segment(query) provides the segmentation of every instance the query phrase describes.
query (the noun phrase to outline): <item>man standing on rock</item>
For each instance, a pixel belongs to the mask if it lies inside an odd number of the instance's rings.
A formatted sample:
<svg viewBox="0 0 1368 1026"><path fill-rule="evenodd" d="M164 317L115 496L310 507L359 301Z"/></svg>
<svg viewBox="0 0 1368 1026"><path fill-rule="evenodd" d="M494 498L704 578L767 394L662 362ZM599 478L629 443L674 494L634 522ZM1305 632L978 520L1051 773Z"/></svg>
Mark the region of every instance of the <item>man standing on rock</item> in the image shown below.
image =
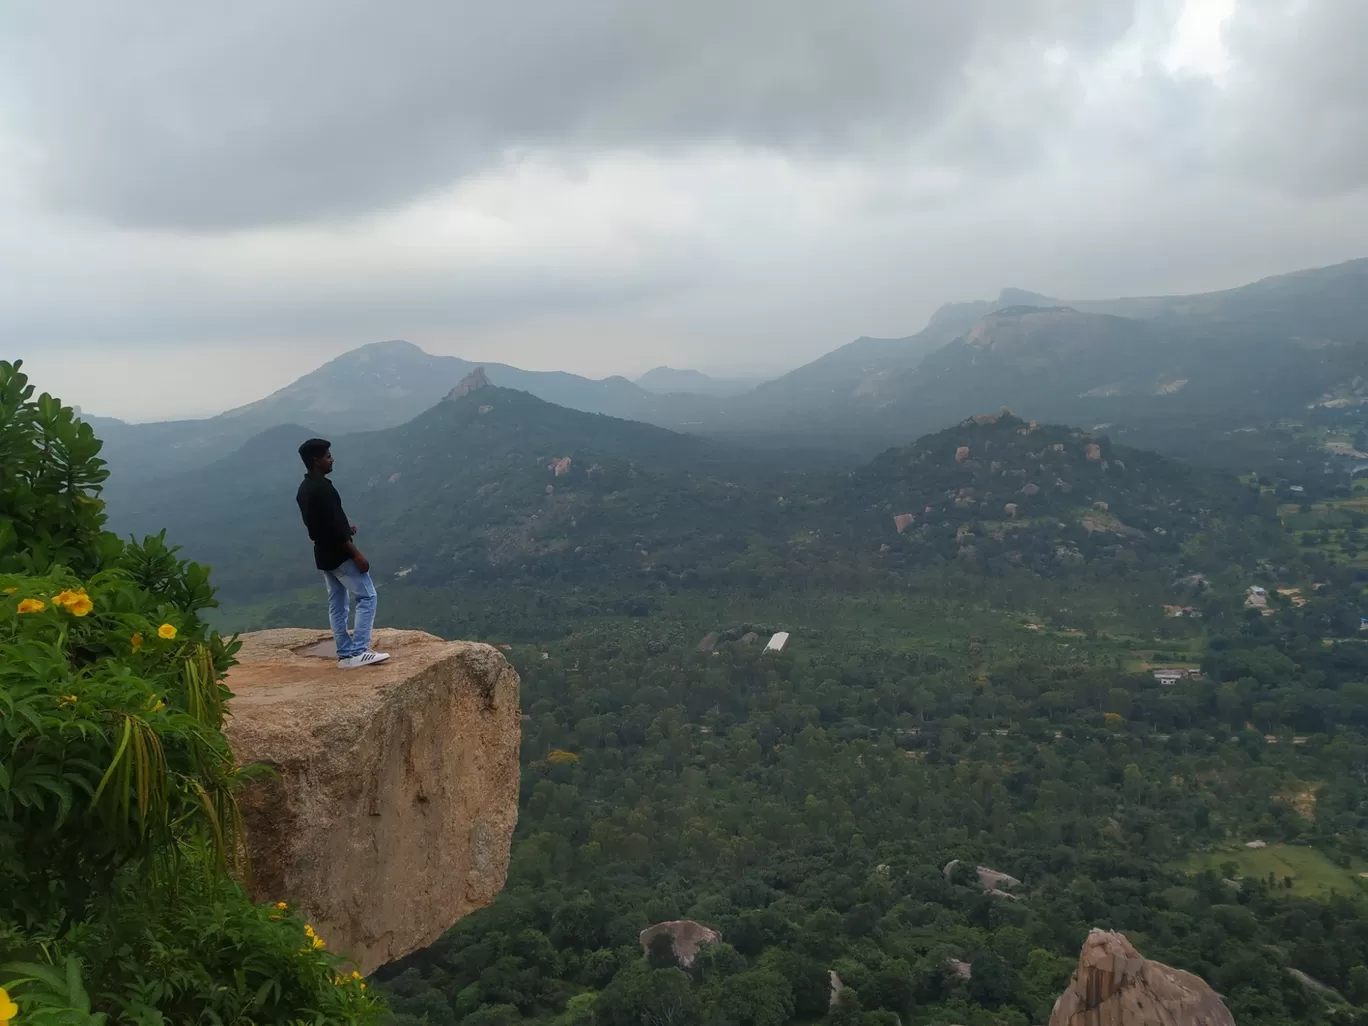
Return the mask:
<svg viewBox="0 0 1368 1026"><path fill-rule="evenodd" d="M390 655L369 649L378 595L369 575L369 562L353 542L356 529L344 512L338 492L328 478L334 463L329 441L316 437L304 442L298 449L307 471L296 497L303 521L313 542L316 566L324 574L329 596L329 619L335 640L339 668L356 668L384 663ZM355 622L353 631L348 631L349 595L355 598Z"/></svg>

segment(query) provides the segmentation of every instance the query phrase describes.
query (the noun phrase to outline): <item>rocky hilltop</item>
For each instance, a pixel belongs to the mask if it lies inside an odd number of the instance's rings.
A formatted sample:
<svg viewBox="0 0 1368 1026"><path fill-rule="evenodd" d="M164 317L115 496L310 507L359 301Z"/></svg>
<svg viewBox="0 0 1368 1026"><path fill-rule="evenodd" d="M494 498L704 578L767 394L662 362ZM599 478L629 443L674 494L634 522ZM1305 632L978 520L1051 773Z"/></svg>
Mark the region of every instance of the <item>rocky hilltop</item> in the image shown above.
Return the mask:
<svg viewBox="0 0 1368 1026"><path fill-rule="evenodd" d="M1190 973L1144 958L1121 933L1093 929L1084 944L1079 963L1066 991L1056 1000L1048 1026L1234 1026L1234 1020L1218 994L1203 980Z"/></svg>
<svg viewBox="0 0 1368 1026"><path fill-rule="evenodd" d="M501 654L488 645L445 641L420 631L377 631L376 647L392 654L389 664L350 672L337 669L331 634L287 629L245 634L239 660L226 681L234 693L226 733L241 764L263 763L274 771L253 781L240 796L253 872L250 889L257 901L285 901L305 915L330 948L346 953L364 973L431 943L462 916L491 903L504 884L518 804L520 721L518 676Z"/></svg>

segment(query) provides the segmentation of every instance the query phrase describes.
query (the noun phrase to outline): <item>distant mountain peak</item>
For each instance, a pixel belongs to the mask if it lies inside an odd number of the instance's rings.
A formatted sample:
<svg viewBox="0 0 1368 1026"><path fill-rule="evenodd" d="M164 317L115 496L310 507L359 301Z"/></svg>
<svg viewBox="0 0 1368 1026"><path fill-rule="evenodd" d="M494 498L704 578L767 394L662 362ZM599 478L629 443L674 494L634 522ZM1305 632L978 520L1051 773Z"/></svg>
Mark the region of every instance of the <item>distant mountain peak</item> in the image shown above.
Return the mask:
<svg viewBox="0 0 1368 1026"><path fill-rule="evenodd" d="M1026 305L1020 305L997 309L982 317L965 336L965 341L973 345L991 345L1011 339L1019 340L1031 337L1040 331L1056 328L1063 324L1087 319L1099 315L1086 315L1068 306L1055 306L1045 307Z"/></svg>
<svg viewBox="0 0 1368 1026"><path fill-rule="evenodd" d="M998 299L998 305L1005 307L1026 306L1037 307L1058 305L1058 301L1042 294L1011 287L1001 289Z"/></svg>
<svg viewBox="0 0 1368 1026"><path fill-rule="evenodd" d="M422 360L431 360L435 358L417 345L402 339L392 339L369 343L343 353L334 361L348 364L376 362L412 362Z"/></svg>
<svg viewBox="0 0 1368 1026"><path fill-rule="evenodd" d="M1068 316L1086 316L1076 309L1070 306L1055 304L1048 306L1044 306L1028 304L1018 304L999 308L990 315L991 318L1017 318L1027 316L1057 315Z"/></svg>
<svg viewBox="0 0 1368 1026"><path fill-rule="evenodd" d="M738 394L749 389L760 382L746 378L717 378L694 369L682 369L663 365L651 369L634 380L638 387L657 394L678 393L694 393L708 395L727 395Z"/></svg>
<svg viewBox="0 0 1368 1026"><path fill-rule="evenodd" d="M486 374L484 366L480 366L460 381L445 398L449 400L458 399L478 390L488 388L491 384Z"/></svg>

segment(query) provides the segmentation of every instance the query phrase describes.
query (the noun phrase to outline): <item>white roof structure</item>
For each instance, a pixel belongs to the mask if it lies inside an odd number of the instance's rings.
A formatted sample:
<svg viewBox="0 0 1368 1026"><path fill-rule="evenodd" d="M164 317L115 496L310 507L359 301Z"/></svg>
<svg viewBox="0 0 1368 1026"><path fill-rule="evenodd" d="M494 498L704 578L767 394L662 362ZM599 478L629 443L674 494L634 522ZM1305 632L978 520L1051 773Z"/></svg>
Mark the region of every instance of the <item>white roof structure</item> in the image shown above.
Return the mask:
<svg viewBox="0 0 1368 1026"><path fill-rule="evenodd" d="M774 634L764 649L765 652L778 652L782 651L790 636L788 632L779 632Z"/></svg>

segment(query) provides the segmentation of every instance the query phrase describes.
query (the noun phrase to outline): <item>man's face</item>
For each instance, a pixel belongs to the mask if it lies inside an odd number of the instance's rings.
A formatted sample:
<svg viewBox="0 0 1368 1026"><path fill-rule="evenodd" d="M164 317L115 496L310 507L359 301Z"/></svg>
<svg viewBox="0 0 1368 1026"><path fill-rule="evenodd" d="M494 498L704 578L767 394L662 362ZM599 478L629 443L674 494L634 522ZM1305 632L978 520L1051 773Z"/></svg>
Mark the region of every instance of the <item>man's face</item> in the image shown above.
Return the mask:
<svg viewBox="0 0 1368 1026"><path fill-rule="evenodd" d="M326 475L331 473L333 468L334 460L333 456L329 450L315 460L315 466L322 474Z"/></svg>

